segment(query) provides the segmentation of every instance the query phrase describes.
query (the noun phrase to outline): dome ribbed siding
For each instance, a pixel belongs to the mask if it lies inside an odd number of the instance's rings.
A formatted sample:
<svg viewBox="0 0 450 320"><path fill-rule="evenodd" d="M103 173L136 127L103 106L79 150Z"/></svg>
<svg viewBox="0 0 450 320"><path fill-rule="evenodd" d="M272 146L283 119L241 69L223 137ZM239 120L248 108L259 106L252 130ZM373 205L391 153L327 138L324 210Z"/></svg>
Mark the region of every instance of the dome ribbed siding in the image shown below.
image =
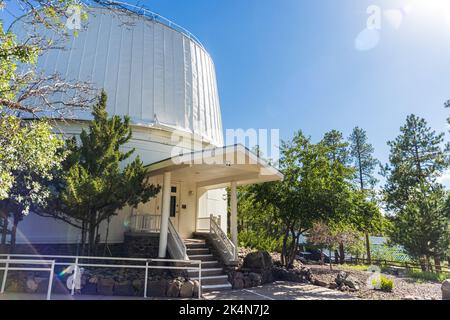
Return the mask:
<svg viewBox="0 0 450 320"><path fill-rule="evenodd" d="M129 115L134 125L147 126L158 124L200 136L216 146L223 146L223 138L220 105L214 64L208 53L195 41L183 34L159 22L135 13L101 8L90 8L86 30L80 30L77 37L71 37L67 45L67 50L53 50L45 53L38 61L38 69L48 74L58 72L67 80L91 81L97 88L104 88L108 95L108 112L112 115ZM82 120L91 120L91 115L87 112L77 112L75 118Z"/></svg>

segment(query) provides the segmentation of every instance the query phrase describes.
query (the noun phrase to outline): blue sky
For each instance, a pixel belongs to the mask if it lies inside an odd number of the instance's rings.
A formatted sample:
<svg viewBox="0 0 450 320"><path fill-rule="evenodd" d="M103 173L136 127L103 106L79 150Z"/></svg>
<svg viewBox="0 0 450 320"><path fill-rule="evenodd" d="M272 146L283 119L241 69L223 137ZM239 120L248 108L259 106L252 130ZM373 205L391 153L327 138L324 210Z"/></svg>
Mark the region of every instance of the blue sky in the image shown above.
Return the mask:
<svg viewBox="0 0 450 320"><path fill-rule="evenodd" d="M187 28L201 40L214 59L217 71L224 128L251 128L280 129L282 139L291 137L293 132L300 129L318 141L327 130L338 129L348 136L355 125L366 130L380 160L386 162L389 150L385 142L396 137L408 114L414 113L425 118L433 128L439 131L448 131L446 120L450 113L443 105L450 97L450 0L218 0L147 0L140 3ZM355 50L355 38L365 27L369 15L365 12L370 5L377 5L383 11L379 33L379 44L370 51Z"/></svg>

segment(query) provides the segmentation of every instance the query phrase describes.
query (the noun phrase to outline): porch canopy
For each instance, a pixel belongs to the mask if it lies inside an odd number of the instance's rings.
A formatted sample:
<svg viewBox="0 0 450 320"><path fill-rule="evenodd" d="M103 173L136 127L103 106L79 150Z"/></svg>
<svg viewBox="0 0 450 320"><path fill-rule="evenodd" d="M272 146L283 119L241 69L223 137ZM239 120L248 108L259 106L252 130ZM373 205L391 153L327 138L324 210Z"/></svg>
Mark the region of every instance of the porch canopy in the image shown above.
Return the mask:
<svg viewBox="0 0 450 320"><path fill-rule="evenodd" d="M261 183L274 181L278 181L284 179L282 173L242 145L238 144L230 146L201 150L178 155L152 164L146 167L149 177L154 176L163 175L162 198L162 210L160 240L160 257L164 257L167 245L167 229L169 217L170 197L170 183L172 180L181 181L188 181L196 184L197 188L214 189L229 187L231 188L231 197L230 201L231 209L230 226L233 244L237 247L237 195L236 190L237 186Z"/></svg>
<svg viewBox="0 0 450 320"><path fill-rule="evenodd" d="M229 187L231 182L236 182L237 186L282 180L283 176L277 169L272 166L242 145L238 144L236 145L202 150L176 156L146 166L149 176L163 175L164 173L171 172L172 179L180 181L188 181L196 183L198 188L215 189L225 187Z"/></svg>

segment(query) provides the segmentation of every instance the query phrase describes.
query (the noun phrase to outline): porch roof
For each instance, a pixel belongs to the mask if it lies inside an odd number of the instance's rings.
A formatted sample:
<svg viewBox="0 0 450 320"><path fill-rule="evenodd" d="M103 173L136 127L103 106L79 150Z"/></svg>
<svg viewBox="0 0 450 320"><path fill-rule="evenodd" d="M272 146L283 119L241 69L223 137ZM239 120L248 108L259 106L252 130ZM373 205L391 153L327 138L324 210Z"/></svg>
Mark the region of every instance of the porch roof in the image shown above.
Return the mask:
<svg viewBox="0 0 450 320"><path fill-rule="evenodd" d="M146 166L149 176L161 175L165 172L171 172L173 180L191 182L197 183L197 187L203 187L209 189L219 188L228 186L230 182L235 182L239 185L244 185L283 180L284 177L282 173L252 152L241 144L236 145L202 150L189 153L183 154L154 163Z"/></svg>

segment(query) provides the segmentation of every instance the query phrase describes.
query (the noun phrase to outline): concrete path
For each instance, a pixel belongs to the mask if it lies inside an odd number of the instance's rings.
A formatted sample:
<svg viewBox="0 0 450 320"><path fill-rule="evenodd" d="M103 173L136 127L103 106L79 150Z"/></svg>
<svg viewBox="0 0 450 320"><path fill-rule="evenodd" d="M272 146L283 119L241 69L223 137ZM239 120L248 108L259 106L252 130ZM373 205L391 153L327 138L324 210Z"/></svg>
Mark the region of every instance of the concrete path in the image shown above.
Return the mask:
<svg viewBox="0 0 450 320"><path fill-rule="evenodd" d="M287 282L275 282L275 283L255 288L238 290L233 290L217 292L209 292L204 294L205 300L355 300L356 298L350 295L337 291L311 285ZM73 296L61 294L52 294L52 300L170 300L170 298L159 298L121 297L116 296L78 295ZM47 295L43 294L8 293L0 294L0 300L45 300Z"/></svg>
<svg viewBox="0 0 450 320"><path fill-rule="evenodd" d="M205 293L204 295L205 299L212 300L357 300L357 298L339 291L329 289L312 285L288 282L275 282L275 283L255 288L229 291Z"/></svg>

